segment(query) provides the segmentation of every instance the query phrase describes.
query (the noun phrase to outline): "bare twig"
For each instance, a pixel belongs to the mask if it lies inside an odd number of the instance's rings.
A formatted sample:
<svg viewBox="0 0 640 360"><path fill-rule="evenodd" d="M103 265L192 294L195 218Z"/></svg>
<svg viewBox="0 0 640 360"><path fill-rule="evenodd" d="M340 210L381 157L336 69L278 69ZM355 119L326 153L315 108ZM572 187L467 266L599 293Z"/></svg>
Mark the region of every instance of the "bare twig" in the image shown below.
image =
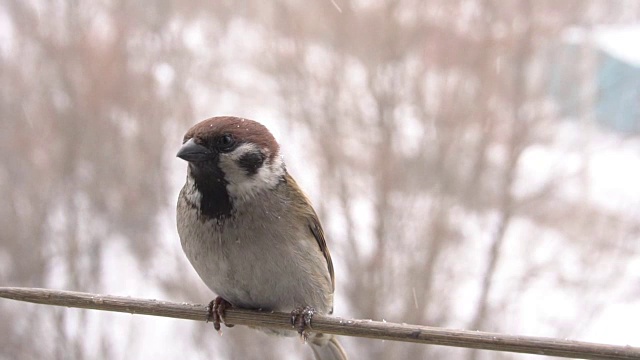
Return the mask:
<svg viewBox="0 0 640 360"><path fill-rule="evenodd" d="M640 359L640 347L618 346L539 337L517 336L475 331L454 330L431 327L364 320L343 319L315 314L312 325L313 331L348 336L480 349L588 359ZM0 297L22 301L51 305L159 316L200 321L205 321L207 314L206 305L182 303L76 292L34 288L0 287ZM225 318L228 323L282 329L292 329L289 313L257 311L240 309L227 309Z"/></svg>

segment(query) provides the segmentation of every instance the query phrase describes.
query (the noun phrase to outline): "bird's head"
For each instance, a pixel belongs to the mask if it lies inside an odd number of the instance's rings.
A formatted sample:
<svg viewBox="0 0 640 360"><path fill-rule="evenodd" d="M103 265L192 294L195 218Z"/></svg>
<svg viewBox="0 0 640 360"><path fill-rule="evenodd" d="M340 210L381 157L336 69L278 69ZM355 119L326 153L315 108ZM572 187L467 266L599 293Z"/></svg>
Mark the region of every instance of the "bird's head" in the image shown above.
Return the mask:
<svg viewBox="0 0 640 360"><path fill-rule="evenodd" d="M236 201L251 198L262 191L274 188L283 178L285 171L284 165L279 152L279 145L267 128L258 122L241 118L225 116L207 119L193 126L184 136L182 146L176 155L189 163L188 176L192 177L200 191L207 187L219 187L224 186L231 200Z"/></svg>

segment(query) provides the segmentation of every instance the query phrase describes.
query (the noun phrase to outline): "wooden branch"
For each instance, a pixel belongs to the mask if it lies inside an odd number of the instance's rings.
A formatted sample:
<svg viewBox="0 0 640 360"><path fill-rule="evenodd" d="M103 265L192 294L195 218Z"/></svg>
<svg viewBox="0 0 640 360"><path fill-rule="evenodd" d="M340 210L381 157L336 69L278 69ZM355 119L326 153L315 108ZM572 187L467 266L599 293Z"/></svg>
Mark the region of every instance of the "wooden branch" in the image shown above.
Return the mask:
<svg viewBox="0 0 640 360"><path fill-rule="evenodd" d="M312 319L312 331L338 335L459 347L533 354L572 358L595 359L640 359L640 347L618 346L540 337L518 336L472 331L444 329L432 327L363 320L344 319L316 314ZM0 297L41 304L158 316L200 321L205 321L207 316L206 306L200 304L180 303L125 297L45 289L10 287L0 287ZM240 309L228 309L225 316L227 323L281 329L292 329L289 313L257 311Z"/></svg>

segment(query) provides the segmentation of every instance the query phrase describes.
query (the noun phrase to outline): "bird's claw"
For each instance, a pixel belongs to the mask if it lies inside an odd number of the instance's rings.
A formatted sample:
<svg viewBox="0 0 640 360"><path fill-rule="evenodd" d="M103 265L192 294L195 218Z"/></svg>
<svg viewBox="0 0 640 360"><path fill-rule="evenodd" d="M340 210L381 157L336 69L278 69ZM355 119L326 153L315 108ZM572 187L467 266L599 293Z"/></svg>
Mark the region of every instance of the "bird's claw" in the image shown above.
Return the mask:
<svg viewBox="0 0 640 360"><path fill-rule="evenodd" d="M296 329L302 340L306 343L307 339L309 335L308 330L312 328L311 324L312 318L316 311L313 307L308 306L294 309L291 313L291 322L292 326Z"/></svg>
<svg viewBox="0 0 640 360"><path fill-rule="evenodd" d="M221 334L220 327L221 329L220 322L224 323L228 327L233 327L233 324L227 324L224 318L226 309L228 308L232 308L231 304L220 296L218 296L208 304L207 308L208 309L206 322L213 321L214 329Z"/></svg>

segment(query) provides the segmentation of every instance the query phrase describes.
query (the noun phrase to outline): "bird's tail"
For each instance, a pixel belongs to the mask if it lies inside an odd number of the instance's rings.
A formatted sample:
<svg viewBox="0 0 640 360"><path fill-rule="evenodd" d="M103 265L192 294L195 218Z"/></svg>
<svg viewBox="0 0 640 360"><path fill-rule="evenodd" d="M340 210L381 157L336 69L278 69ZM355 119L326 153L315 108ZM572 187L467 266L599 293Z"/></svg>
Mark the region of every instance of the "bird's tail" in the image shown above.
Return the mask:
<svg viewBox="0 0 640 360"><path fill-rule="evenodd" d="M317 334L309 340L312 350L314 354L315 360L348 360L346 353L341 345L335 336L324 334Z"/></svg>

